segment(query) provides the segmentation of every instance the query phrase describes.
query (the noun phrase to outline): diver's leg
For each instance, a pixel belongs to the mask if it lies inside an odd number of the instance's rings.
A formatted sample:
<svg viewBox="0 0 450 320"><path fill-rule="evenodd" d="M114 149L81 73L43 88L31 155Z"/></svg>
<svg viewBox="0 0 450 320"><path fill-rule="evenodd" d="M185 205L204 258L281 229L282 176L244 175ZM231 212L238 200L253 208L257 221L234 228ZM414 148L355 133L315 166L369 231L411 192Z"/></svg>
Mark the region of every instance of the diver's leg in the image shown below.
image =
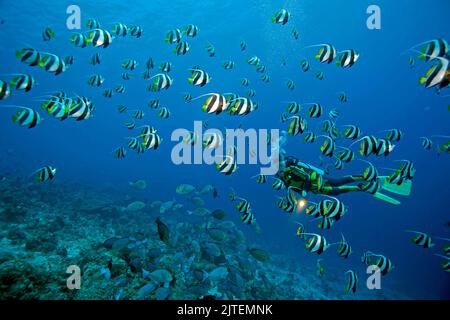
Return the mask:
<svg viewBox="0 0 450 320"><path fill-rule="evenodd" d="M327 186L322 189L323 193L324 194L334 196L350 192L358 191L362 191L361 190L358 186L336 186L338 187L331 186Z"/></svg>
<svg viewBox="0 0 450 320"><path fill-rule="evenodd" d="M348 184L361 181L363 180L363 176L347 175L346 176L340 177L339 178L327 177L325 179L327 184L333 187L339 187Z"/></svg>

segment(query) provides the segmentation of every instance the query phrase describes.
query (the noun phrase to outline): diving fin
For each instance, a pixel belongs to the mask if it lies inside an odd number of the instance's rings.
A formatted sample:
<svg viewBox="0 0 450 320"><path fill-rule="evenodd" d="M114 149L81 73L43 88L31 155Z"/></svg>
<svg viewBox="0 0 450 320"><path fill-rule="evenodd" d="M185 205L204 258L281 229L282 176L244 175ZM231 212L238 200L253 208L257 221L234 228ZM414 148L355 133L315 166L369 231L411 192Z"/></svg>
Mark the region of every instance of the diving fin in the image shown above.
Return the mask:
<svg viewBox="0 0 450 320"><path fill-rule="evenodd" d="M382 183L381 188L392 193L404 196L409 196L411 192L412 185L412 181L410 180L405 180L399 185L394 183L390 183L388 179L388 177L380 177Z"/></svg>
<svg viewBox="0 0 450 320"><path fill-rule="evenodd" d="M395 205L399 205L400 203L401 202L397 200L379 192L376 192L373 196L381 200L389 203Z"/></svg>

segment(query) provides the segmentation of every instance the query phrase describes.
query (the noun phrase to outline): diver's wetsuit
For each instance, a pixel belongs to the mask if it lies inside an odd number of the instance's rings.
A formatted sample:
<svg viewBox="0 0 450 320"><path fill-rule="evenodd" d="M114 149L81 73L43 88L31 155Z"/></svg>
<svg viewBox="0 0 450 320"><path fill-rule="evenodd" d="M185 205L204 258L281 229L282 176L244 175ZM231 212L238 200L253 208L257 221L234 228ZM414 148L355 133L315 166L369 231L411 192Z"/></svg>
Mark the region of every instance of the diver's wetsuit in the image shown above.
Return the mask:
<svg viewBox="0 0 450 320"><path fill-rule="evenodd" d="M317 194L338 195L344 193L355 191L362 191L355 183L363 180L362 176L347 175L342 177L336 178L326 176L313 167L292 157L286 157L284 161L284 166L278 173L278 177L284 182L287 187L292 186L298 191L311 192Z"/></svg>

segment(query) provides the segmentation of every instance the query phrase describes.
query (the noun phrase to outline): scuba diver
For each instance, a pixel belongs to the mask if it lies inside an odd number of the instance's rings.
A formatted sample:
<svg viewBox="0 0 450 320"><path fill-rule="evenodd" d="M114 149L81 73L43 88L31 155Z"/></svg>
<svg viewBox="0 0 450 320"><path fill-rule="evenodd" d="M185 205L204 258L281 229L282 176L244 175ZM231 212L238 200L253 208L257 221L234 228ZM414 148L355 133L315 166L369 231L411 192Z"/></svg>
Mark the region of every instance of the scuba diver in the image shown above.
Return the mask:
<svg viewBox="0 0 450 320"><path fill-rule="evenodd" d="M300 193L304 197L310 192L316 194L334 196L346 193L353 192L365 191L361 186L364 179L362 175L348 175L340 177L332 177L325 174L324 171L301 161L293 157L284 157L277 175L284 183L288 187L293 187L292 189ZM379 199L395 205L401 202L380 192L381 190L385 190L395 194L406 196L410 194L412 184L410 180L404 180L399 184L389 182L389 176L378 177L380 184L380 189L373 193L373 196Z"/></svg>

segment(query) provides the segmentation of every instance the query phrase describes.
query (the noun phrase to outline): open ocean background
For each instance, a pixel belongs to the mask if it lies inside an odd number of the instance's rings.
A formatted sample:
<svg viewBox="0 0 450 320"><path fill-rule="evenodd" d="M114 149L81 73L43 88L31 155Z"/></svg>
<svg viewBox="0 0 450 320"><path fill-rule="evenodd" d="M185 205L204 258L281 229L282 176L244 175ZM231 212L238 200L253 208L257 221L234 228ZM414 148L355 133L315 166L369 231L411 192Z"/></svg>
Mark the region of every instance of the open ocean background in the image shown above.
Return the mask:
<svg viewBox="0 0 450 320"><path fill-rule="evenodd" d="M418 84L419 77L426 72L428 65L416 59L415 67L411 69L404 51L416 44L435 38L450 38L449 20L450 2L445 0L423 1L355 1L255 1L159 1L46 1L0 0L0 18L5 22L0 27L0 79L11 73L30 73L37 79L38 86L27 93L19 92L0 104L24 105L39 111L46 119L35 129L22 128L11 121L12 109L0 109L0 175L26 178L38 168L50 164L58 169L54 182L69 185L67 199L76 196L85 185L94 188L114 188L118 194L142 201L169 200L176 198L175 187L182 182L199 187L210 183L218 189L219 199L208 198L206 208L223 208L249 240L270 252L281 254L295 267L307 266L314 270L318 256L307 251L296 235L292 217L277 208L275 201L278 194L268 185L258 185L251 177L259 173L259 166L241 165L236 173L228 177L217 172L213 165L173 165L170 155L175 142L170 141L171 132L178 127L193 130L194 120L208 120L210 128L236 128L241 122L244 128L288 128L278 120L288 101L320 102L326 109L339 108L338 124L357 124L364 132L381 136L380 131L393 128L401 129L405 136L389 157L372 159L377 167L398 167L394 160L407 159L413 161L417 169L411 195L400 199L402 205L392 206L363 193L347 194L339 198L350 208L345 217L330 230L321 232L332 242L338 241L341 231L353 248L353 254L345 261L331 249L322 256L328 272L333 272L343 285L342 275L350 268L356 271L360 279L360 290L370 299L380 298L379 293L365 289L365 268L360 259L363 251L368 250L386 255L393 261L395 269L382 279L382 288L398 292L391 298L450 299L450 277L440 266L441 259L433 255L445 242L436 240L436 248L424 249L414 245L405 229L419 230L435 236L450 238L449 188L450 170L448 154L437 155L422 148L420 137L436 134L449 135L449 98L444 98ZM144 37L137 39L132 37L118 38L107 48L77 48L68 42L72 31L66 29L66 9L71 3L80 6L83 29L87 18L95 18L108 30L117 22L144 27ZM185 104L181 92L189 92L195 97L208 92L235 92L244 95L247 89L239 85L242 77L250 79L260 109L247 116L209 115L201 111L202 99ZM124 160L113 159L112 150L125 144L130 132L122 123L129 118L117 112L118 104L125 104L130 109L143 109L147 115L140 123L154 125L163 139L160 149L137 155L130 150ZM88 96L96 106L94 117L85 121L59 121L46 114L35 100L40 96L56 91ZM149 81L138 76L123 82L121 63L130 57L140 63L135 73L140 75L148 57L152 57L156 66L163 61L172 61L174 84L169 90L155 93L145 91ZM28 45L63 57L73 55L76 62L64 73L57 76L24 65L15 56L16 51ZM318 43L332 43L338 48L354 48L362 55L351 69L342 69L333 65L322 65L313 58L315 50L303 48ZM199 36L189 40L192 49L183 57L172 53L174 46L164 43L165 33L191 23L200 26ZM239 221L239 215L227 196L230 187L251 203L262 233L258 235ZM319 166L319 144L307 144L299 137L289 136L285 148L287 153L315 166ZM193 65L201 65L214 79L204 88L193 87L186 80ZM368 30L366 8L372 4L380 5L382 15L382 30ZM245 60L256 54L267 67L272 82L266 84L259 80L260 75ZM157 98L172 111L172 117L164 121L146 105L151 98ZM270 22L274 12L282 8L289 10L293 16L285 27ZM309 59L312 69L322 69L326 78L322 81L317 80L312 72L302 73L299 62L304 56ZM359 174L365 166L357 161L347 165L342 171L331 170L333 175ZM85 81L94 73L102 74L107 80L100 88L89 87ZM101 92L120 84L126 85L126 92L106 99ZM149 187L143 191L131 190L127 182L145 179ZM50 42L42 42L42 31L49 26L55 30L57 36ZM305 216L296 217L312 232L321 231ZM101 64L94 67L87 62L95 51L101 54ZM216 47L216 56L210 58L204 48L210 42ZM341 104L336 97L339 91L346 91L349 102ZM235 61L234 70L224 70L221 65L227 59ZM295 91L288 90L285 83L288 77L296 83ZM290 33L294 25L301 38L296 41ZM311 126L320 130L321 121L310 120ZM247 50L241 53L239 45L243 39L247 44ZM46 193L47 184L38 185L40 192ZM179 214L178 221L192 218Z"/></svg>

